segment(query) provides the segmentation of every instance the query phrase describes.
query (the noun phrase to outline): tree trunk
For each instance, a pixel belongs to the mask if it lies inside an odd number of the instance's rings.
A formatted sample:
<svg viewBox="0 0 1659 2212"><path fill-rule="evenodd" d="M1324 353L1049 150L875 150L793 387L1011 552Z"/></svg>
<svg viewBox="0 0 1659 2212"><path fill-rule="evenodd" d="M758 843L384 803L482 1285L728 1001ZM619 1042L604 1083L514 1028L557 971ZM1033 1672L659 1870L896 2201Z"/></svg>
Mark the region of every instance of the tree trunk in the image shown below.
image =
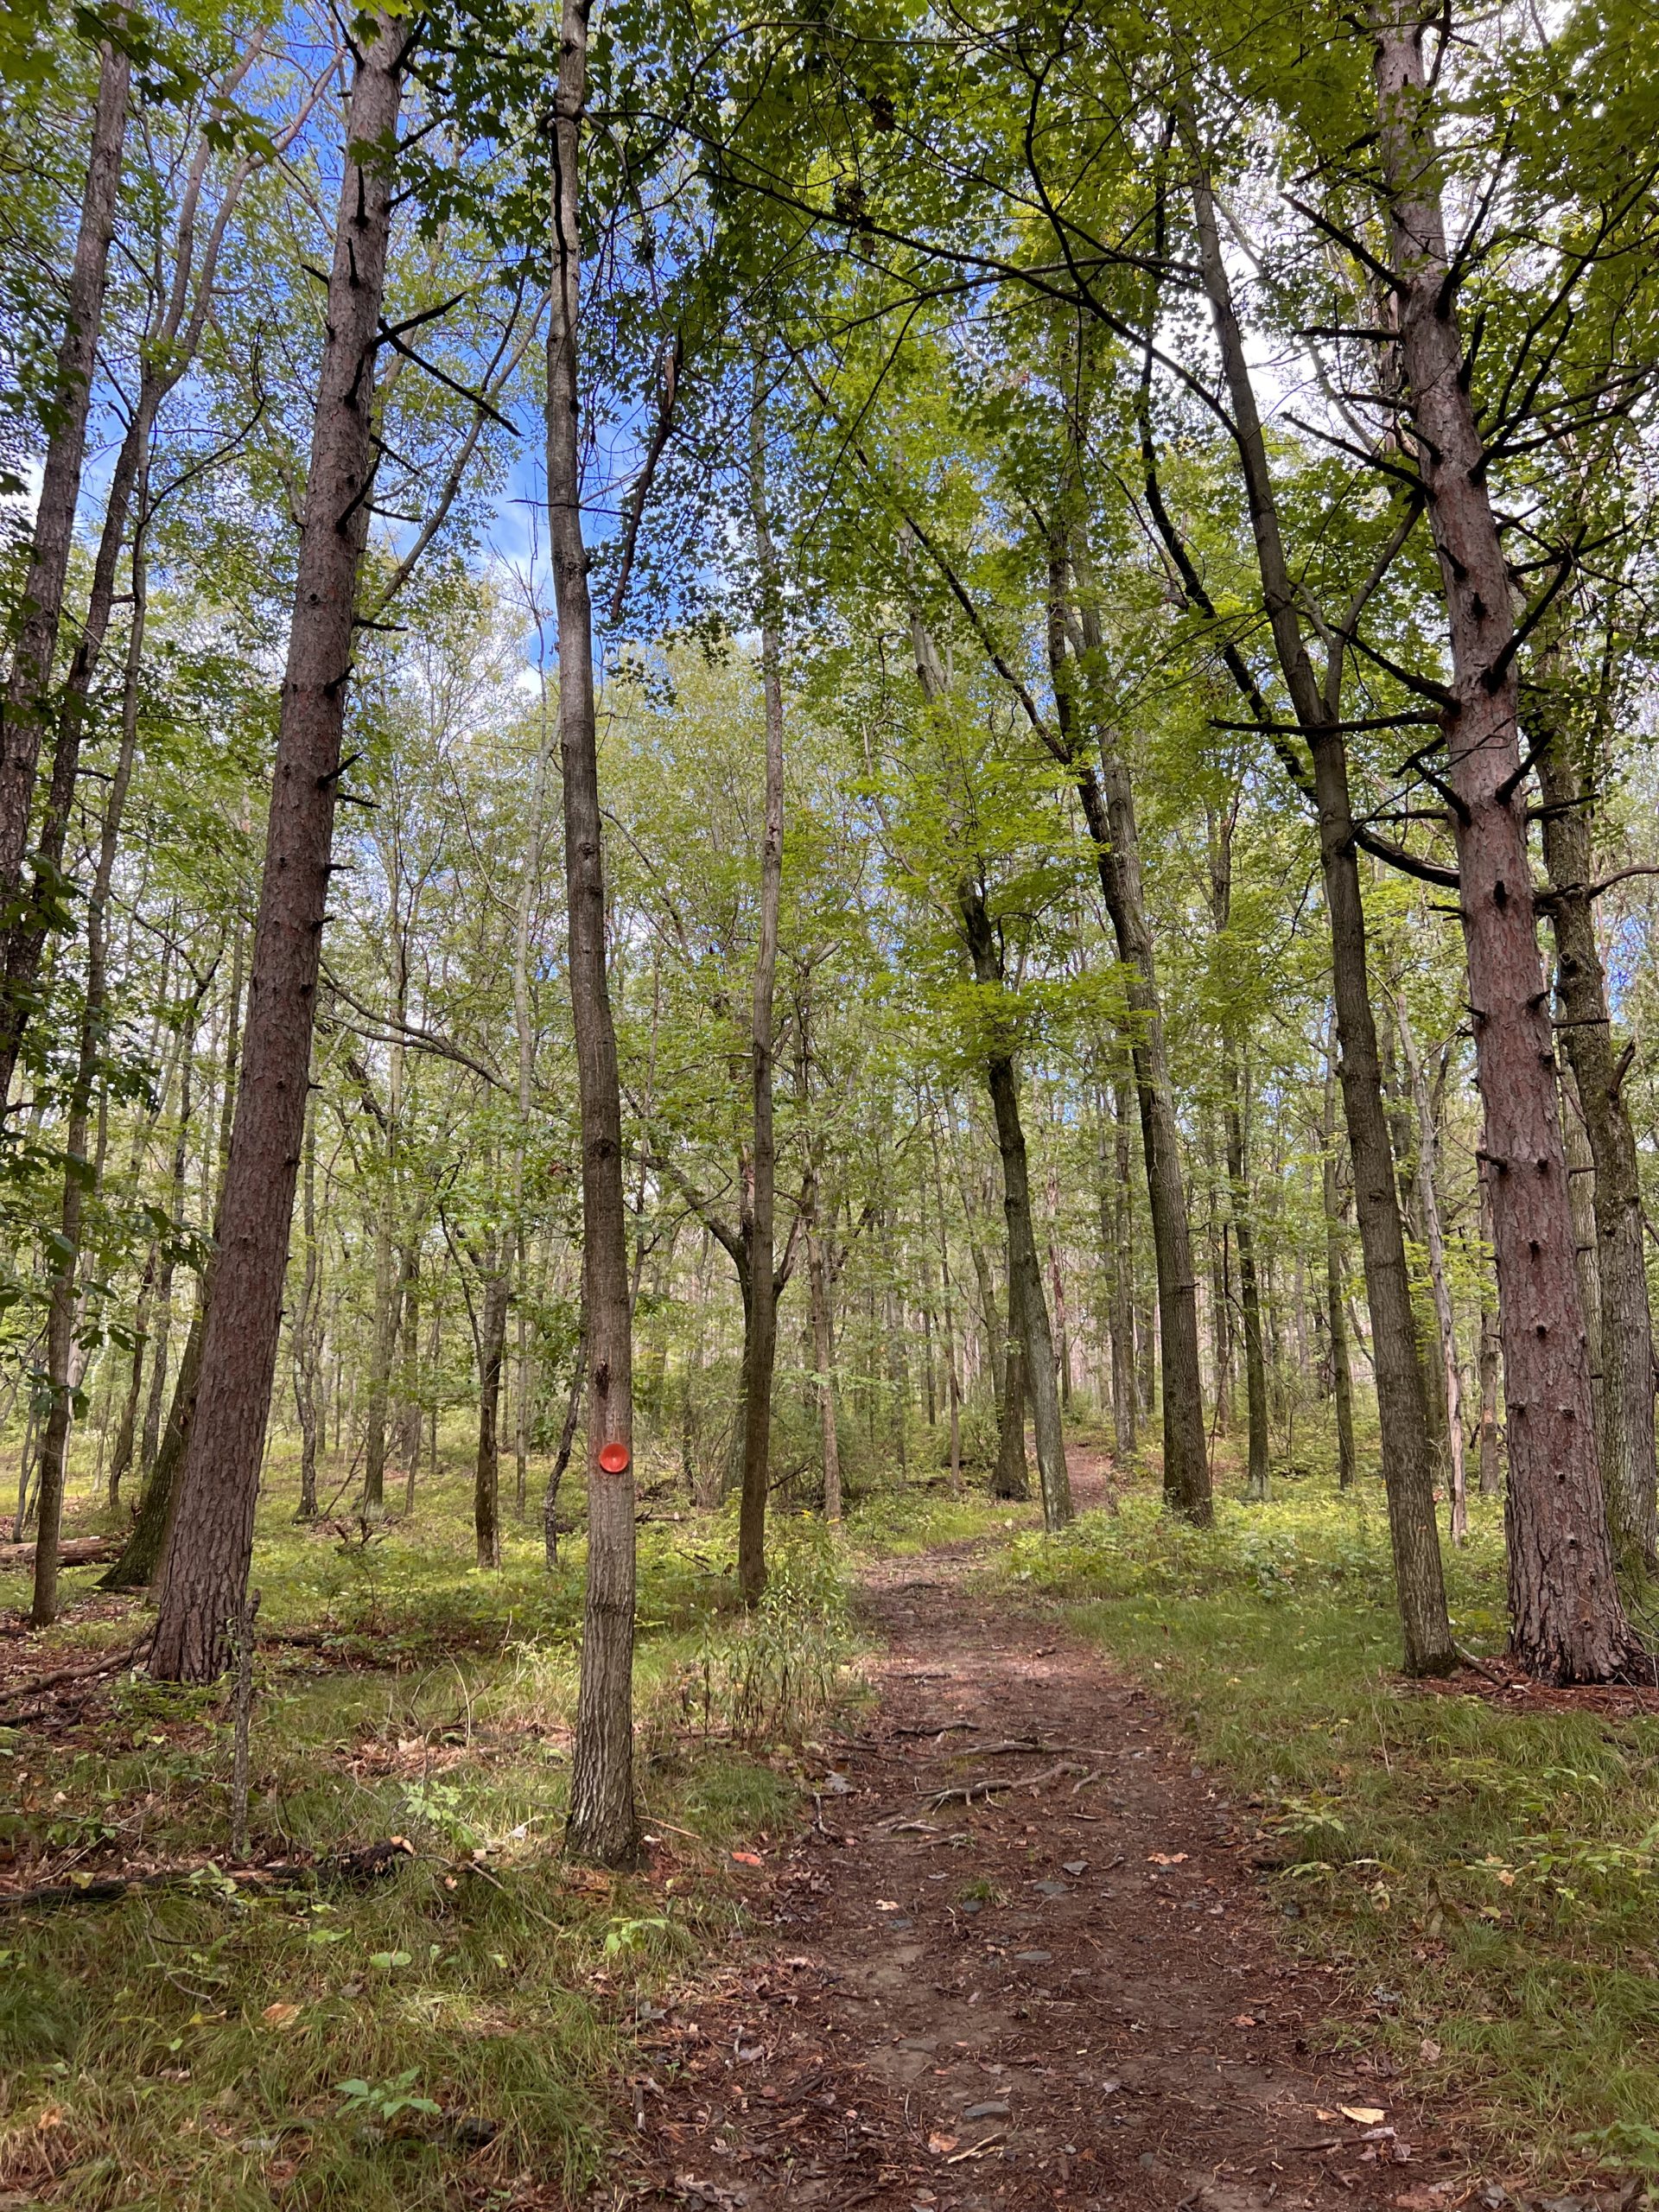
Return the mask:
<svg viewBox="0 0 1659 2212"><path fill-rule="evenodd" d="M1001 1163L1008 1239L1011 1330L1017 1325L1024 1354L1024 1388L1030 1396L1046 1528L1053 1530L1071 1521L1072 1511L1049 1319L1031 1212L1027 1154L1020 1111L1018 1082L1011 1053L994 1048L984 1064ZM1001 995L1005 988L1001 956L980 886L964 877L957 893L965 940L977 984ZM912 613L912 634L918 677L925 700L937 707L944 697L944 680L936 646L918 614ZM1007 1424L1009 1389L1005 1382L1004 1423Z"/></svg>
<svg viewBox="0 0 1659 2212"><path fill-rule="evenodd" d="M156 1246L150 1244L136 1303L130 1379L108 1469L107 1506L112 1514L118 1510L121 1484L133 1462L137 1429L137 1414L142 1397L149 1316L157 1256Z"/></svg>
<svg viewBox="0 0 1659 2212"><path fill-rule="evenodd" d="M359 569L366 537L374 460L372 364L384 296L391 207L391 157L400 102L406 29L383 17L353 83L288 658L285 672L236 1121L220 1217L219 1255L202 1355L200 1419L193 1427L162 1585L150 1670L162 1679L213 1680L226 1664L227 1624L238 1615L246 1587L263 1447L280 1331L284 1268L303 1126ZM350 149L377 151L362 167Z"/></svg>
<svg viewBox="0 0 1659 2212"><path fill-rule="evenodd" d="M512 1284L506 1250L493 1239L486 1250L486 1266L478 1324L477 1351L480 1395L477 1446L474 1465L474 1522L477 1564L483 1568L499 1569L502 1562L499 1522L499 1424L507 1315Z"/></svg>
<svg viewBox="0 0 1659 2212"><path fill-rule="evenodd" d="M935 1222L941 1273L942 1315L944 1337L948 1414L949 1466L952 1492L959 1492L962 1487L961 1415L962 1393L954 1309L954 1291L950 1267L938 1122L930 1113L928 1122L934 1169Z"/></svg>
<svg viewBox="0 0 1659 2212"><path fill-rule="evenodd" d="M1019 1311L1017 1281L1010 1263L1006 1342L997 1458L989 1485L990 1497L1002 1501L1024 1501L1029 1497L1030 1489L1025 1438L1025 1357L1022 1325Z"/></svg>
<svg viewBox="0 0 1659 2212"><path fill-rule="evenodd" d="M781 891L784 822L784 718L781 682L781 582L770 528L766 493L766 448L762 391L764 363L757 359L749 423L750 504L760 568L761 598L761 667L765 724L765 817L760 873L759 932L753 983L749 1050L752 1097L752 1140L743 1229L747 1254L747 1344L738 1560L740 1593L747 1605L758 1603L766 1581L766 1522L769 1480L772 1382L776 1355L778 1285L774 1275L776 1148L773 1092L774 1028L773 1011Z"/></svg>
<svg viewBox="0 0 1659 2212"><path fill-rule="evenodd" d="M1433 1497L1433 1456L1370 985L1365 921L1344 741L1340 726L1340 662L1323 689L1313 673L1280 531L1274 491L1243 336L1233 306L1209 184L1199 162L1194 175L1193 202L1205 287L1227 382L1263 594L1277 659L1312 760L1312 797L1318 816L1322 880L1329 922L1340 1078L1372 1332L1372 1349L1405 1672L1415 1675L1449 1674L1458 1663L1447 1613Z"/></svg>
<svg viewBox="0 0 1659 2212"><path fill-rule="evenodd" d="M580 302L580 137L586 92L588 21L583 0L563 0L560 59L552 137L554 270L549 315L547 386L547 467L550 545L557 601L559 719L563 782L569 969L582 1139L583 1309L588 1363L587 1444L589 1541L582 1665L566 1844L575 1852L614 1867L634 1864L641 1848L634 1791L632 1681L635 1577L630 1291L622 1173L620 1080L607 973L601 817L596 757L588 561L582 534L578 363Z"/></svg>
<svg viewBox="0 0 1659 2212"><path fill-rule="evenodd" d="M1500 1497L1503 1489L1498 1415L1498 1396L1501 1354L1496 1305L1491 1291L1489 1268L1483 1265L1478 1367L1480 1395L1478 1442L1478 1488L1481 1497ZM1486 1254L1490 1254L1491 1237L1488 1171L1484 1161L1478 1166L1481 1238Z"/></svg>
<svg viewBox="0 0 1659 2212"><path fill-rule="evenodd" d="M321 1252L318 1236L315 1196L316 1116L315 1110L308 1114L303 1141L302 1219L305 1239L305 1263L291 1335L296 1409L302 1443L299 1497L296 1517L303 1522L316 1519L318 1512L317 1475L318 1440L318 1370L321 1350L318 1319L321 1283Z"/></svg>
<svg viewBox="0 0 1659 2212"><path fill-rule="evenodd" d="M545 1564L550 1568L556 1565L558 1529L556 1512L559 1493L571 1456L580 1416L586 1372L585 1347L579 1340L576 1348L570 1385L558 1446L550 1469L543 1500L542 1518Z"/></svg>
<svg viewBox="0 0 1659 2212"><path fill-rule="evenodd" d="M1336 1076L1334 1052L1328 1046L1324 1100L1322 1180L1325 1227L1327 1309L1338 1446L1338 1485L1343 1491L1353 1487L1357 1473L1353 1411L1352 1366L1346 1314L1346 1268L1336 1154Z"/></svg>
<svg viewBox="0 0 1659 2212"><path fill-rule="evenodd" d="M397 1327L397 1296L399 1286L394 1272L393 1201L391 1131L388 1128L382 1185L377 1198L374 1237L373 1301L365 1408L365 1465L361 1504L365 1517L377 1520L384 1516L390 1378Z"/></svg>
<svg viewBox="0 0 1659 2212"><path fill-rule="evenodd" d="M1444 1240L1435 1178L1438 1139L1429 1089L1402 1003L1397 1009L1399 1033L1418 1121L1417 1172L1446 1415L1446 1444L1450 1498L1450 1529L1453 1541L1461 1546L1468 1538L1466 1475L1462 1419L1462 1384L1454 1318L1446 1273Z"/></svg>
<svg viewBox="0 0 1659 2212"><path fill-rule="evenodd" d="M1248 1452L1247 1494L1253 1500L1264 1501L1269 1497L1268 1423L1261 1299L1255 1258L1240 1073L1235 1062L1228 1070L1229 1089L1224 1108L1228 1170L1239 1277L1247 1392Z"/></svg>
<svg viewBox="0 0 1659 2212"><path fill-rule="evenodd" d="M1591 900L1593 855L1590 792L1559 715L1552 715L1538 768L1545 807L1541 829L1543 856L1551 889L1548 909L1555 944L1558 1026L1574 1084L1593 1168L1593 1211L1599 1284L1601 1463L1610 1531L1616 1555L1629 1573L1659 1572L1659 1521L1656 1517L1653 1329L1645 1268L1637 1145L1622 1090L1631 1053L1616 1056Z"/></svg>
<svg viewBox="0 0 1659 2212"><path fill-rule="evenodd" d="M101 1052L107 1047L107 912L137 740L139 692L147 601L143 530L148 518L142 512L132 557L130 627L124 684L120 746L105 813L95 873L87 905L87 963L77 1063L70 1090L65 1143L66 1164L48 1325L48 1374L51 1401L42 1436L31 1624L44 1627L57 1618L60 1535L73 1399L71 1369L78 1302L82 1223L87 1191L97 1177L86 1157L91 1103ZM185 1075L175 1178L176 1205L182 1210L182 1158L190 1094ZM191 1033L181 1037L181 1070L188 1071Z"/></svg>
<svg viewBox="0 0 1659 2212"><path fill-rule="evenodd" d="M176 1268L171 1248L162 1254L154 1301L152 1369L143 1430L141 1464L147 1479L158 1452L168 1376ZM197 1023L192 1015L181 1033L178 1048L179 1114L173 1160L171 1218L175 1236L182 1232L185 1216L189 1125L192 1113L193 1058Z"/></svg>
<svg viewBox="0 0 1659 2212"><path fill-rule="evenodd" d="M1451 761L1463 923L1491 1192L1510 1450L1509 1554L1513 1651L1531 1675L1553 1683L1622 1679L1643 1664L1642 1647L1621 1604L1601 1490L1585 1326L1571 1262L1573 1235L1544 979L1536 940L1520 751L1510 579L1489 493L1486 455L1463 371L1463 346L1446 244L1419 21L1373 15L1379 143L1397 273L1402 356L1447 613L1453 680L1444 728Z"/></svg>
<svg viewBox="0 0 1659 2212"><path fill-rule="evenodd" d="M1112 1290L1111 1357L1115 1454L1121 1466L1130 1467L1138 1451L1139 1392L1135 1365L1135 1265L1128 1084L1121 1076L1113 1083L1113 1149L1112 1235L1115 1262Z"/></svg>
<svg viewBox="0 0 1659 2212"><path fill-rule="evenodd" d="M1231 1288L1231 1240L1230 1218L1223 1213L1218 1202L1219 1186L1225 1173L1211 1116L1205 1114L1203 1120L1203 1147L1206 1165L1207 1230L1210 1249L1213 1383L1211 1427L1212 1439L1230 1436L1233 1421L1233 1354L1230 1306Z"/></svg>
<svg viewBox="0 0 1659 2212"><path fill-rule="evenodd" d="M1027 1156L1014 1062L1008 1052L993 1050L984 1065L1001 1161L1009 1248L1011 1325L1018 1323L1024 1357L1023 1388L1029 1394L1046 1528L1052 1531L1068 1523L1073 1511L1065 1452L1052 1344L1040 1265L1032 1223ZM978 983L1001 993L1004 988L1001 959L982 893L969 882L960 888L959 900L968 945Z"/></svg>
<svg viewBox="0 0 1659 2212"><path fill-rule="evenodd" d="M1151 931L1146 912L1134 798L1128 772L1104 715L1095 715L1102 768L1097 779L1086 762L1078 767L1078 789L1104 898L1124 971L1130 1021L1128 1042L1139 1103L1157 1281L1163 1389L1164 1496L1168 1507L1200 1526L1209 1526L1213 1517L1198 1327L1197 1292L1183 1170ZM1056 663L1058 698L1065 700L1063 609L1051 605L1051 657ZM1086 666L1103 650L1097 611L1086 601L1080 613Z"/></svg>
<svg viewBox="0 0 1659 2212"><path fill-rule="evenodd" d="M1224 1113L1231 1221L1237 1253L1247 1393L1247 1497L1263 1503L1269 1496L1268 1417L1260 1294L1247 1149L1245 1077L1236 1039L1225 1035L1223 1045ZM1212 923L1218 940L1230 925L1233 811L1211 811L1210 832Z"/></svg>
<svg viewBox="0 0 1659 2212"><path fill-rule="evenodd" d="M243 974L243 938L239 922L233 926L231 988L226 1022L226 1059L215 1159L210 1169L219 1195L213 1207L213 1247L199 1277L195 1303L166 1422L132 1530L118 1560L100 1580L100 1588L147 1587L155 1579L166 1551L173 1516L177 1473L194 1419L219 1227L219 1205L228 1160L238 1089Z"/></svg>
<svg viewBox="0 0 1659 2212"><path fill-rule="evenodd" d="M837 1525L843 1516L834 1369L833 1317L829 1270L817 1215L817 1191L814 1179L805 1223L810 1314L823 1479L823 1511L828 1521Z"/></svg>
<svg viewBox="0 0 1659 2212"><path fill-rule="evenodd" d="M108 41L100 47L99 86L92 124L92 145L73 261L67 284L66 323L56 365L54 402L56 421L48 445L9 676L0 709L0 911L14 916L22 884L40 752L50 719L53 677L79 499L128 114L131 62L124 49ZM7 1083L0 1096L3 1105L27 1014L26 1002L0 988L0 1028Z"/></svg>

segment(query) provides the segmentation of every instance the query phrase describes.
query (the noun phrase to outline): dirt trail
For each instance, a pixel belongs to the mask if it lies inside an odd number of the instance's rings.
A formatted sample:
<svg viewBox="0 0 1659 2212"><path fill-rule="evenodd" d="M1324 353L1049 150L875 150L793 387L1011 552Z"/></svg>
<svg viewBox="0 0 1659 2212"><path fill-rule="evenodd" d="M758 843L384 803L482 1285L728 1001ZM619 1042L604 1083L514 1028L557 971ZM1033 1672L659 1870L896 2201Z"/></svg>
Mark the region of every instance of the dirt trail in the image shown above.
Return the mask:
<svg viewBox="0 0 1659 2212"><path fill-rule="evenodd" d="M642 2159L615 2201L680 2207L937 2212L1056 2206L1229 2212L1287 2207L1447 2206L1465 2192L1434 2182L1465 2170L1422 2113L1395 2091L1386 2060L1359 2051L1321 2056L1344 1995L1332 1974L1287 1954L1255 1859L1255 1820L1198 1767L1147 1696L1050 1620L970 1588L971 1556L957 1550L885 1565L863 1578L860 1610L885 1650L873 1669L879 1700L856 1737L832 1744L813 1829L752 1873L756 1936L713 1991L644 2033L635 2094Z"/></svg>

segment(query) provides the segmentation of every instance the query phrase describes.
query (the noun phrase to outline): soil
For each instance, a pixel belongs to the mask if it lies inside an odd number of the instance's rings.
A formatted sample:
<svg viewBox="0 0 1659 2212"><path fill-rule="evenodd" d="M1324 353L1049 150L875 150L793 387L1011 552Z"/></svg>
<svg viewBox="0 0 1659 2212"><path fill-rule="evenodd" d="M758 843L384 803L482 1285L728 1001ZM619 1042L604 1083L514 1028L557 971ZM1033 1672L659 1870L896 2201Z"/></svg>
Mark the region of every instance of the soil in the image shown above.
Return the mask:
<svg viewBox="0 0 1659 2212"><path fill-rule="evenodd" d="M1441 2207L1482 2201L1451 2126L1413 2102L1368 2035L1364 2007L1329 1968L1294 1955L1262 1867L1255 1817L1200 1768L1147 1694L1052 1619L974 1587L971 1547L884 1564L862 1579L860 1610L875 1643L874 1706L856 1734L831 1743L810 1829L744 1868L751 1933L722 1975L640 2034L635 2171L610 2177L610 2202L699 2211L988 2212L999 2208L1258 2212L1258 2208Z"/></svg>

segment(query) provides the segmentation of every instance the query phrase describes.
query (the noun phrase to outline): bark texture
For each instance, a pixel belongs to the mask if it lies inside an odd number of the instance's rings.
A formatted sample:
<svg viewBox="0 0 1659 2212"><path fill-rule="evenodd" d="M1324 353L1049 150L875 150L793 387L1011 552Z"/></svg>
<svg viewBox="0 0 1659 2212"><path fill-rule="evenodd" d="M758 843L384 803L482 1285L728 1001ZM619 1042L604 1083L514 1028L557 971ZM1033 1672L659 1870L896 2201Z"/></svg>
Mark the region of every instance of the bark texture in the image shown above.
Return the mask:
<svg viewBox="0 0 1659 2212"><path fill-rule="evenodd" d="M349 110L348 147L373 152L345 161L279 728L236 1116L219 1223L219 1250L203 1349L199 1416L192 1429L162 1578L150 1670L163 1680L208 1681L222 1671L247 1582L264 1438L277 1353L286 1254L302 1144L358 578L366 534L373 468L372 375L391 230L392 148L400 103L405 30L385 18L357 69Z"/></svg>
<svg viewBox="0 0 1659 2212"><path fill-rule="evenodd" d="M1615 1053L1604 972L1596 940L1592 897L1593 858L1591 793L1573 755L1570 733L1553 716L1539 764L1543 798L1542 851L1551 893L1548 911L1554 938L1557 1012L1563 1050L1573 1078L1591 1156L1599 1299L1600 1454L1611 1535L1618 1559L1631 1572L1659 1572L1659 1521L1656 1517L1653 1325L1647 1284L1636 1139L1622 1091L1630 1055Z"/></svg>
<svg viewBox="0 0 1659 2212"><path fill-rule="evenodd" d="M1518 729L1511 582L1488 492L1486 456L1467 385L1441 208L1439 158L1429 118L1421 22L1389 11L1373 14L1379 139L1399 302L1401 358L1447 612L1453 677L1444 724L1454 793L1461 908L1491 1185L1510 1471L1508 1521L1512 1649L1530 1675L1550 1682L1611 1681L1631 1674L1644 1656L1620 1601L1601 1487L1586 1331L1573 1263L1573 1234L1548 1003L1535 931Z"/></svg>
<svg viewBox="0 0 1659 2212"><path fill-rule="evenodd" d="M563 0L560 60L551 137L553 281L550 306L547 371L547 467L550 530L559 632L558 707L563 789L569 954L582 1141L583 1310L588 1370L587 1466L589 1537L582 1662L566 1846L577 1853L616 1867L635 1863L641 1847L633 1781L632 1659L636 1580L630 1282L622 1173L620 1077L607 975L602 832L596 752L590 587L582 515L578 368L581 336L581 201L579 160L587 79L588 8L579 0ZM607 1448L624 1459L620 1471L601 1465Z"/></svg>
<svg viewBox="0 0 1659 2212"><path fill-rule="evenodd" d="M1318 818L1322 882L1330 930L1340 1085L1354 1176L1354 1197L1371 1322L1372 1348L1405 1671L1418 1675L1450 1673L1458 1662L1446 1606L1433 1500L1433 1461L1369 976L1367 936L1345 744L1340 728L1342 661L1334 658L1323 686L1314 673L1284 550L1264 435L1220 245L1213 200L1201 161L1195 162L1193 203L1202 269L1224 372L1270 633L1299 727L1307 741L1312 775L1297 759L1288 764ZM1149 459L1147 489L1157 513L1164 512ZM1254 683L1241 664L1233 673L1253 700ZM1195 598L1203 591L1195 572L1184 571Z"/></svg>

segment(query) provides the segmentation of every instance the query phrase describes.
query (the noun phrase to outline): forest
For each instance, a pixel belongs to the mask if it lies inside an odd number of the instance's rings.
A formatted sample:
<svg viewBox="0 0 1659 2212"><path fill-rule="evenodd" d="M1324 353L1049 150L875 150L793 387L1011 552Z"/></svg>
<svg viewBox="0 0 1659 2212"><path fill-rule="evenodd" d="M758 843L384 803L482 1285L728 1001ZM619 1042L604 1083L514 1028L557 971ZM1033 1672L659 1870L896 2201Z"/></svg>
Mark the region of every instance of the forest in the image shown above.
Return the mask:
<svg viewBox="0 0 1659 2212"><path fill-rule="evenodd" d="M690 1L15 1L0 22L0 2204L175 2207L1190 2208L1606 2206L1659 2202L1658 772L1649 593L1659 589L1659 49L1641 6L1034 0L1005 11L836 0L748 20Z"/></svg>

